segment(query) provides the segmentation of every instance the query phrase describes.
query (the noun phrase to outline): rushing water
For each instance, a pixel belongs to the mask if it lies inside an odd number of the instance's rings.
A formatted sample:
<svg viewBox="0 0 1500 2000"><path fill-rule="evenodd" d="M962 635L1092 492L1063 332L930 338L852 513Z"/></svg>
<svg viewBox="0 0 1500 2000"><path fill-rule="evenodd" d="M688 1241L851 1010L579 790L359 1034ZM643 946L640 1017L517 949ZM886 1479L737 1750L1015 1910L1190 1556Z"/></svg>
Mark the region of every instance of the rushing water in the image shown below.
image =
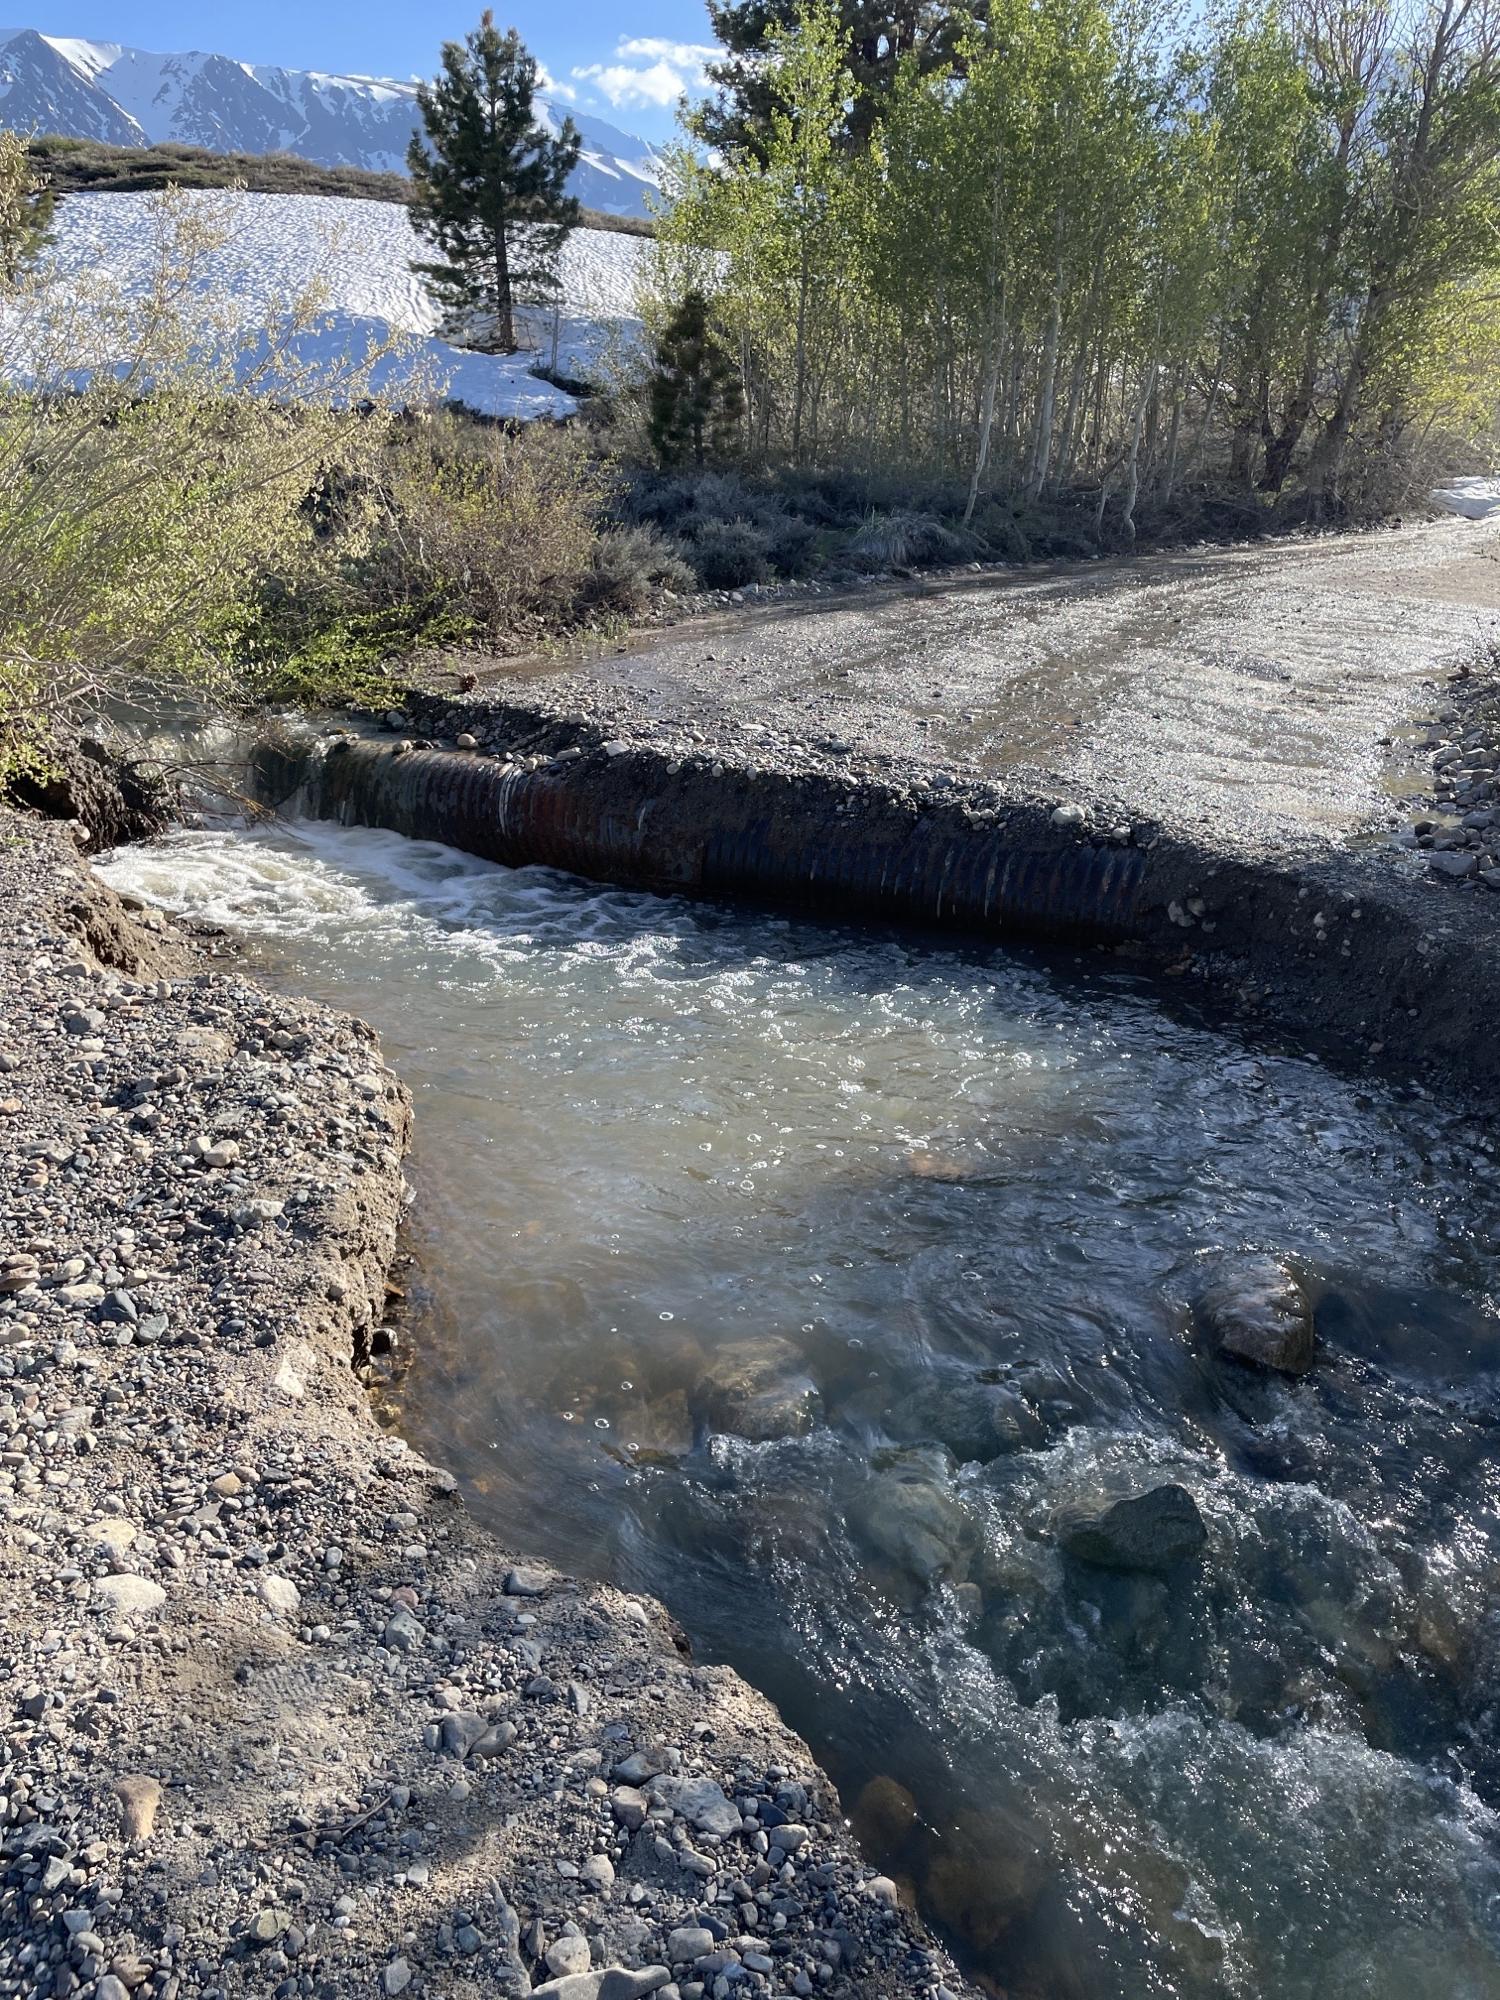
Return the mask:
<svg viewBox="0 0 1500 2000"><path fill-rule="evenodd" d="M414 1242L432 1288L403 1395L407 1433L469 1480L474 1506L525 1551L662 1596L707 1656L728 1659L775 1697L838 1778L869 1847L959 1939L995 1991L1050 2000L1229 1995L1281 2000L1466 2000L1500 1995L1500 1294L1500 1228L1488 1140L1424 1100L1338 1079L1310 1060L1170 1020L1126 977L605 891L543 870L509 871L390 834L311 827L187 833L109 861L111 880L244 933L262 975L370 1018L417 1097ZM1290 1254L1311 1279L1323 1351L1314 1375L1295 1384L1206 1363L1191 1339L1186 1301L1207 1259L1246 1248ZM1210 1531L1205 1560L1176 1578L1089 1570L1059 1554L1055 1524L1071 1507L1173 1479L1192 1490Z"/></svg>

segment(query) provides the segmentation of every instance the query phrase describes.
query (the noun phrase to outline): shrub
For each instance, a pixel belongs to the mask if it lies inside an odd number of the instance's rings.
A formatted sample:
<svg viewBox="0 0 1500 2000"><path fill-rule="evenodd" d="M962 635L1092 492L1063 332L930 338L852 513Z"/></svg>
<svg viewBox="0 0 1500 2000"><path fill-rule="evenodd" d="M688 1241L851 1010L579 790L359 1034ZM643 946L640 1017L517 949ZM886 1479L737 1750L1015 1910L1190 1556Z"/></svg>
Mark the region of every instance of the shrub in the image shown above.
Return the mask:
<svg viewBox="0 0 1500 2000"><path fill-rule="evenodd" d="M733 589L767 580L770 574L769 541L765 531L749 520L736 519L728 521L708 520L698 529L688 550L689 558L703 587L713 589Z"/></svg>
<svg viewBox="0 0 1500 2000"><path fill-rule="evenodd" d="M604 528L594 547L590 570L583 586L583 601L590 606L631 616L648 610L657 592L666 589L682 592L694 589L698 580L676 544L649 525L634 524Z"/></svg>
<svg viewBox="0 0 1500 2000"><path fill-rule="evenodd" d="M595 521L604 496L605 480L579 432L535 425L515 433L450 417L417 424L399 439L382 474L379 512L370 557L359 579L365 603L407 607L413 629L425 629L438 617L469 637L495 643L555 620L559 603L572 604L591 573L597 537Z"/></svg>
<svg viewBox="0 0 1500 2000"><path fill-rule="evenodd" d="M810 521L794 515L785 515L768 528L770 562L777 574L794 579L806 576L817 566L818 545L818 531Z"/></svg>
<svg viewBox="0 0 1500 2000"><path fill-rule="evenodd" d="M684 534L694 534L707 522L755 521L782 511L774 497L754 492L747 481L734 472L676 471L638 476L631 483L623 502L627 517Z"/></svg>
<svg viewBox="0 0 1500 2000"><path fill-rule="evenodd" d="M126 694L136 702L225 684L225 635L252 613L261 578L279 574L305 588L309 575L333 558L310 501L333 464L345 467L354 487L385 439L389 419L371 398L369 371L381 354L301 360L295 338L317 318L312 294L246 334L233 302L214 300L197 283L202 261L223 239L212 223L169 194L151 205L153 285L141 299L125 296L106 272L62 275L44 259L8 284L0 320L0 772L26 767L49 726Z"/></svg>
<svg viewBox="0 0 1500 2000"><path fill-rule="evenodd" d="M846 555L856 567L871 572L920 566L933 566L970 560L981 550L980 539L965 529L950 527L929 514L902 512L883 515L872 512L848 542Z"/></svg>
<svg viewBox="0 0 1500 2000"><path fill-rule="evenodd" d="M972 523L973 531L990 551L1008 560L1028 560L1031 554L1031 538L1016 506L992 499L979 508Z"/></svg>

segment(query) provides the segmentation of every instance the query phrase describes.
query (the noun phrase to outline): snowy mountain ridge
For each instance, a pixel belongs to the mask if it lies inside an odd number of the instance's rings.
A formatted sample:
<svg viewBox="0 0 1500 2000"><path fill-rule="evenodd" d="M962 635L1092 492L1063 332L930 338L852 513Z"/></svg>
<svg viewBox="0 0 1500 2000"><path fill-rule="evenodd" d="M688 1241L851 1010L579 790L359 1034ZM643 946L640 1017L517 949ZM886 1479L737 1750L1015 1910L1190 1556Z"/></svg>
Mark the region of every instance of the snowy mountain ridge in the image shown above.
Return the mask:
<svg viewBox="0 0 1500 2000"><path fill-rule="evenodd" d="M175 141L222 151L257 153L285 151L324 165L352 165L380 171L404 171L406 149L417 119L414 82L255 65L210 52L155 53L120 44L49 35L29 29L0 30L0 124L19 131L75 136L128 147ZM657 186L658 160L650 144L601 120L574 113L584 146L569 189L584 203L609 214L644 215L646 195ZM544 102L543 117L555 130L563 114Z"/></svg>

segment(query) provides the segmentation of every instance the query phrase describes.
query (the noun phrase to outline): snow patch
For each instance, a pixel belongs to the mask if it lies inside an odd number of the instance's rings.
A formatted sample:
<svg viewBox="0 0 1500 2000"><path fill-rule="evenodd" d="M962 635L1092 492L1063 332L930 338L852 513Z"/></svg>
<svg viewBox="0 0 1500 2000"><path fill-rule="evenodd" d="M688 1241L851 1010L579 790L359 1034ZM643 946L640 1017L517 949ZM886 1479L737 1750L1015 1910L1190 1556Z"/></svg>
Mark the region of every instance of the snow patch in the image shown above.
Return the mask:
<svg viewBox="0 0 1500 2000"><path fill-rule="evenodd" d="M1500 514L1500 477L1465 477L1454 479L1431 493L1432 501L1439 507L1473 520L1481 520Z"/></svg>
<svg viewBox="0 0 1500 2000"><path fill-rule="evenodd" d="M528 350L515 356L493 356L458 350L441 338L438 313L411 266L428 255L403 206L352 198L199 190L182 197L210 214L227 239L202 265L202 284L219 301L243 301L246 331L264 325L275 309L320 283L325 322L299 349L309 359L365 352L388 332L416 337L419 373L439 394L484 414L528 420L571 413L574 400L530 371L551 361L555 327L558 371L585 378L607 347L640 337L635 295L648 240L616 232L577 230L566 244L560 264L561 308L522 308L519 325ZM139 295L148 285L153 237L151 194L70 194L59 205L51 261L66 272L107 271L128 294ZM396 394L406 363L386 367L381 387Z"/></svg>

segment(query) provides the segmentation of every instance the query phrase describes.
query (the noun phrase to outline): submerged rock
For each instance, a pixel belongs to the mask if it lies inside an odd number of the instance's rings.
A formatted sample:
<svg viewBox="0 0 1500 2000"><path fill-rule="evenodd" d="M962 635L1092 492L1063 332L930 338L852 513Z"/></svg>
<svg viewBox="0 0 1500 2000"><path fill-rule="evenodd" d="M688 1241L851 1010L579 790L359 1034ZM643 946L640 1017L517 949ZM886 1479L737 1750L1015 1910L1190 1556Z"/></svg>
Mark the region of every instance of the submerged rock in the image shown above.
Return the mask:
<svg viewBox="0 0 1500 2000"><path fill-rule="evenodd" d="M865 1494L859 1518L850 1524L875 1551L926 1587L947 1580L960 1580L966 1575L975 1534L964 1508L948 1488L953 1469L945 1452L928 1450L890 1456L878 1465Z"/></svg>
<svg viewBox="0 0 1500 2000"><path fill-rule="evenodd" d="M1313 1365L1315 1342L1312 1311L1301 1285L1284 1264L1268 1255L1232 1259L1217 1267L1194 1301L1195 1317L1206 1341L1217 1353L1252 1366L1293 1375L1305 1374Z"/></svg>
<svg viewBox="0 0 1500 2000"><path fill-rule="evenodd" d="M853 1818L857 1834L866 1851L885 1859L899 1851L917 1824L919 1816L916 1800L908 1789L892 1777L881 1775L872 1779L864 1786L854 1807Z"/></svg>
<svg viewBox="0 0 1500 2000"><path fill-rule="evenodd" d="M730 1432L753 1442L803 1435L819 1420L821 1401L815 1384L802 1368L800 1354L789 1340L774 1337L729 1343L714 1353L694 1392L694 1404L705 1421L715 1430Z"/></svg>
<svg viewBox="0 0 1500 2000"><path fill-rule="evenodd" d="M1156 1572L1168 1570L1201 1555L1208 1536L1196 1503L1185 1487L1173 1482L1118 1501L1090 1519L1076 1519L1065 1527L1060 1539L1064 1550L1075 1559L1094 1566L1118 1570Z"/></svg>

